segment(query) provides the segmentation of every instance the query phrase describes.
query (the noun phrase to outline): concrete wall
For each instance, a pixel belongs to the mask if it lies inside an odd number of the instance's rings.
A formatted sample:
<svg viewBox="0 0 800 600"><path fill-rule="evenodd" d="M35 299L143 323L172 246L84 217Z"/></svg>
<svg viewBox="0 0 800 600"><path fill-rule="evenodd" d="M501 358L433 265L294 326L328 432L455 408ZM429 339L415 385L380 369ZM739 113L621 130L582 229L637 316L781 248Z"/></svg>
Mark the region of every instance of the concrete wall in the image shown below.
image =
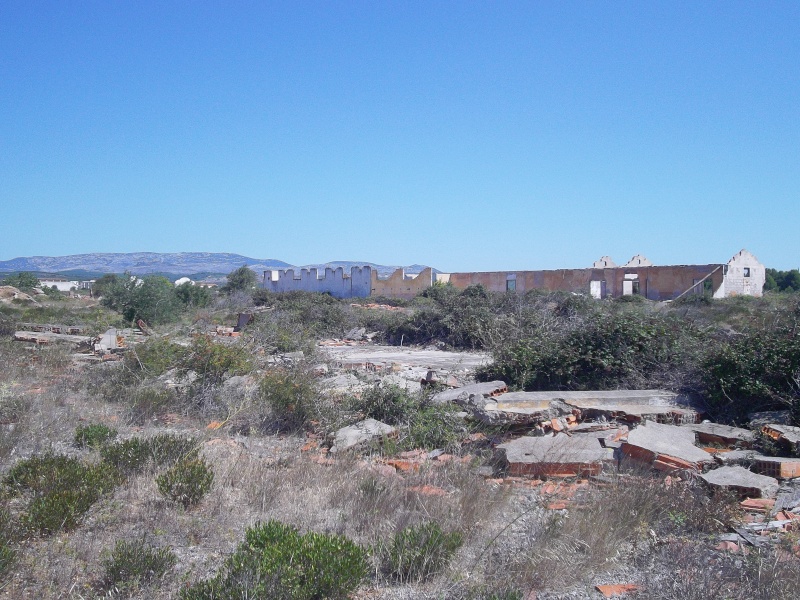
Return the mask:
<svg viewBox="0 0 800 600"><path fill-rule="evenodd" d="M372 269L368 266L352 267L349 275L345 275L343 267L334 269L326 268L320 277L316 268L308 269L300 269L297 275L293 269L265 271L262 286L266 289L276 292L303 291L321 293L328 293L337 298L362 297L368 297L371 291Z"/></svg>
<svg viewBox="0 0 800 600"><path fill-rule="evenodd" d="M753 254L743 249L731 258L726 266L722 291L720 297L724 297L740 295L762 296L766 273L766 269Z"/></svg>
<svg viewBox="0 0 800 600"><path fill-rule="evenodd" d="M392 273L389 277L384 279L379 277L377 271L372 272L371 292L373 296L382 296L394 298L409 299L413 298L420 292L430 287L436 279L431 268L426 268L418 274L412 274L406 275L403 269L398 269Z"/></svg>

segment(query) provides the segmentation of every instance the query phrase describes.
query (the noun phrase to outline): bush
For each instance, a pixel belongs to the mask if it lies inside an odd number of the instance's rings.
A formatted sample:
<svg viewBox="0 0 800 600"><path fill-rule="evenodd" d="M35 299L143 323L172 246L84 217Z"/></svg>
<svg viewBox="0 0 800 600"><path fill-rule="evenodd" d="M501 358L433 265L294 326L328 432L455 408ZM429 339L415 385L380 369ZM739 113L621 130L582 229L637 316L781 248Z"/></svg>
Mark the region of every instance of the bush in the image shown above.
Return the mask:
<svg viewBox="0 0 800 600"><path fill-rule="evenodd" d="M244 375L253 370L246 348L238 345L231 346L215 342L208 336L198 336L193 341L181 362L182 371L194 371L199 376L201 383L213 385L221 383L225 376Z"/></svg>
<svg viewBox="0 0 800 600"><path fill-rule="evenodd" d="M143 540L127 541L121 540L117 542L114 548L101 562L104 571L103 580L104 587L108 589L116 587L135 587L162 576L176 564L177 558L169 548L157 548L148 544Z"/></svg>
<svg viewBox="0 0 800 600"><path fill-rule="evenodd" d="M460 410L454 405L422 404L418 410L409 414L407 418L408 428L400 443L402 447L409 450L420 448L428 450L443 449L455 450L466 433L466 429L461 418L456 413Z"/></svg>
<svg viewBox="0 0 800 600"><path fill-rule="evenodd" d="M196 505L211 488L214 480L214 473L204 459L200 458L182 459L168 470L155 479L160 493L167 498L181 504L186 508Z"/></svg>
<svg viewBox="0 0 800 600"><path fill-rule="evenodd" d="M407 390L395 385L376 385L362 393L361 398L355 398L350 401L351 408L363 414L365 418L372 418L390 425L405 423L410 414L418 409L420 405L420 398L414 398Z"/></svg>
<svg viewBox="0 0 800 600"><path fill-rule="evenodd" d="M717 344L704 363L708 402L714 410L741 421L746 419L747 413L760 410L791 409L794 424L800 425L800 340L793 324L751 331L730 341Z"/></svg>
<svg viewBox="0 0 800 600"><path fill-rule="evenodd" d="M213 578L182 591L182 600L209 600L223 598L279 598L283 600L343 600L357 588L368 572L365 550L344 536L313 533L301 534L293 527L272 520L264 524L259 524L247 530L245 540L228 560L222 572Z"/></svg>
<svg viewBox="0 0 800 600"><path fill-rule="evenodd" d="M74 439L74 445L80 448L87 447L99 447L117 436L118 433L116 429L110 428L102 424L90 424L85 426L80 426L76 429Z"/></svg>
<svg viewBox="0 0 800 600"><path fill-rule="evenodd" d="M86 465L74 458L49 453L16 463L2 482L14 493L27 494L30 498L26 512L22 520L23 524L32 530L40 533L52 533L57 531L74 529L78 524L80 519L99 498L103 494L112 490L119 480L118 473L113 467L103 463L96 465Z"/></svg>
<svg viewBox="0 0 800 600"><path fill-rule="evenodd" d="M142 344L135 345L125 356L125 365L134 372L142 372L149 377L157 377L174 367L180 362L186 352L185 348L162 338L153 338Z"/></svg>
<svg viewBox="0 0 800 600"><path fill-rule="evenodd" d="M447 564L452 556L463 542L463 536L458 532L445 533L437 523L429 522L407 527L394 535L388 547L382 550L384 571L395 580L402 582L416 582L425 580L436 573Z"/></svg>
<svg viewBox="0 0 800 600"><path fill-rule="evenodd" d="M162 434L148 438L133 438L102 447L100 451L102 460L113 466L123 474L128 475L141 472L149 465L161 466L170 465L183 460L196 458L199 450L195 438L166 434Z"/></svg>
<svg viewBox="0 0 800 600"><path fill-rule="evenodd" d="M306 365L301 364L290 367L268 371L259 384L258 405L266 410L259 417L262 429L269 431L297 431L303 429L313 420L320 418L320 398L313 376L307 369Z"/></svg>
<svg viewBox="0 0 800 600"><path fill-rule="evenodd" d="M12 546L17 536L16 526L8 510L4 508L0 508L0 579L6 575L10 570L16 559L16 553Z"/></svg>

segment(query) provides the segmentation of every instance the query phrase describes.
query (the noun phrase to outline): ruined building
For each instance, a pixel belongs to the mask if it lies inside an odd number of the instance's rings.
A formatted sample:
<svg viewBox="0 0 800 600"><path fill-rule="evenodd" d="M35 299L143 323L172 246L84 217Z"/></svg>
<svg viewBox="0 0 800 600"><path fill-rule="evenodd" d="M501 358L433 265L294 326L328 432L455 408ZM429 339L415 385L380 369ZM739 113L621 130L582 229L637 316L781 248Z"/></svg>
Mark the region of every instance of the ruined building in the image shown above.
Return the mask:
<svg viewBox="0 0 800 600"><path fill-rule="evenodd" d="M710 294L714 299L738 295L761 296L765 279L765 268L754 255L743 249L726 263L699 265L681 265L663 266L653 265L645 256L637 255L622 266L616 265L611 258L604 256L589 268L528 271L473 272L442 274L427 268L417 275L407 274L400 268L387 278L382 278L369 266L353 267L348 275L342 268L326 269L320 278L317 269L301 269L296 275L293 269L265 271L263 285L267 289L277 292L300 290L312 292L328 293L338 298L380 296L408 299L437 282L449 282L460 290L477 283L492 291L524 292L535 289L584 293L596 298L617 297L639 294L651 300L672 300L688 294Z"/></svg>

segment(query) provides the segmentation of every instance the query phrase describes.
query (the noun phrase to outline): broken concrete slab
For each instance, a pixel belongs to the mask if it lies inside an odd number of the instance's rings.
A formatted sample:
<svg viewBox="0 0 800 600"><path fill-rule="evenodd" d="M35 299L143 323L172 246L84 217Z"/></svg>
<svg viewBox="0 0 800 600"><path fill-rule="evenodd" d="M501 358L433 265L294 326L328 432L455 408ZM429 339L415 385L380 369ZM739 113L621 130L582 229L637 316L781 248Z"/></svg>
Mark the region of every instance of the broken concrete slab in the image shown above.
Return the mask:
<svg viewBox="0 0 800 600"><path fill-rule="evenodd" d="M613 464L614 454L612 449L602 447L598 438L590 435L572 436L558 434L554 436L535 437L524 436L497 446L500 460L507 464L509 473L513 476L531 475L536 476L560 476L597 475L602 471L604 464Z"/></svg>
<svg viewBox="0 0 800 600"><path fill-rule="evenodd" d="M90 349L94 338L87 336L64 334L60 334L49 332L18 331L14 333L13 341L33 342L39 344L46 344L55 342L71 344L78 347L86 347Z"/></svg>
<svg viewBox="0 0 800 600"><path fill-rule="evenodd" d="M697 412L691 407L686 397L664 390L656 389L652 390L623 390L535 392L541 401L562 401L574 408L580 410L584 419L618 419L634 422L649 420L672 424L693 423L698 420Z"/></svg>
<svg viewBox="0 0 800 600"><path fill-rule="evenodd" d="M542 400L539 392L510 392L491 398L475 395L471 399L457 399L456 402L468 408L476 419L489 424L514 425L537 425L544 421L548 421L571 414L571 408L562 402L556 401ZM472 386L467 386L459 390L464 390Z"/></svg>
<svg viewBox="0 0 800 600"><path fill-rule="evenodd" d="M391 374L380 379L380 384L382 387L391 386L395 386L412 393L418 393L422 390L422 385L419 380L409 380L399 375Z"/></svg>
<svg viewBox="0 0 800 600"><path fill-rule="evenodd" d="M731 490L742 496L760 498L773 498L777 493L780 484L775 478L754 473L740 466L724 466L699 475L706 483L715 488Z"/></svg>
<svg viewBox="0 0 800 600"><path fill-rule="evenodd" d="M460 373L472 370L490 361L489 355L485 353L473 352L454 352L438 350L378 345L339 346L322 348L333 361L345 365L362 365L385 366L387 371L395 363L402 366L420 367L426 370L433 369L441 372Z"/></svg>
<svg viewBox="0 0 800 600"><path fill-rule="evenodd" d="M360 393L370 386L351 373L346 373L325 379L320 382L320 385L324 390L334 394L341 394Z"/></svg>
<svg viewBox="0 0 800 600"><path fill-rule="evenodd" d="M333 445L330 450L331 454L362 446L374 440L378 440L396 435L397 429L382 422L370 418L359 422L353 425L339 429L334 436Z"/></svg>
<svg viewBox="0 0 800 600"><path fill-rule="evenodd" d="M478 383L440 392L431 398L431 402L438 404L443 404L451 402L468 403L474 406L481 406L481 402L489 398L504 394L508 391L507 384L502 381L493 381L491 382Z"/></svg>
<svg viewBox="0 0 800 600"><path fill-rule="evenodd" d="M645 421L630 431L621 448L623 454L634 460L648 464L658 470L669 471L680 469L700 470L704 466L713 462L712 455L695 446L695 433L689 429L673 425L665 425L650 421Z"/></svg>
<svg viewBox="0 0 800 600"><path fill-rule="evenodd" d="M705 444L717 444L725 446L736 446L742 448L750 448L757 437L754 431L710 422L703 422L695 424L685 424L683 426L695 432L698 441Z"/></svg>

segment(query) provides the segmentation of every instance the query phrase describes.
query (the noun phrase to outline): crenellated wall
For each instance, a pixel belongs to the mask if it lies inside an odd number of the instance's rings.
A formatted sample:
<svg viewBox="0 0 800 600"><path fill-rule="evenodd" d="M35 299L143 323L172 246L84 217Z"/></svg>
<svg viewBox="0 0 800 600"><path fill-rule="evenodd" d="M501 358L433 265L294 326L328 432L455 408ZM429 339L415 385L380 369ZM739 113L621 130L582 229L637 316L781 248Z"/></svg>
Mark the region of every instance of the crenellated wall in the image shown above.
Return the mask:
<svg viewBox="0 0 800 600"><path fill-rule="evenodd" d="M316 268L307 269L303 268L296 273L294 269L264 271L263 288L276 292L303 291L321 293L327 293L337 298L368 297L371 291L372 271L370 266L356 267L351 267L350 274L346 274L341 266L335 269L326 268L320 277Z"/></svg>

